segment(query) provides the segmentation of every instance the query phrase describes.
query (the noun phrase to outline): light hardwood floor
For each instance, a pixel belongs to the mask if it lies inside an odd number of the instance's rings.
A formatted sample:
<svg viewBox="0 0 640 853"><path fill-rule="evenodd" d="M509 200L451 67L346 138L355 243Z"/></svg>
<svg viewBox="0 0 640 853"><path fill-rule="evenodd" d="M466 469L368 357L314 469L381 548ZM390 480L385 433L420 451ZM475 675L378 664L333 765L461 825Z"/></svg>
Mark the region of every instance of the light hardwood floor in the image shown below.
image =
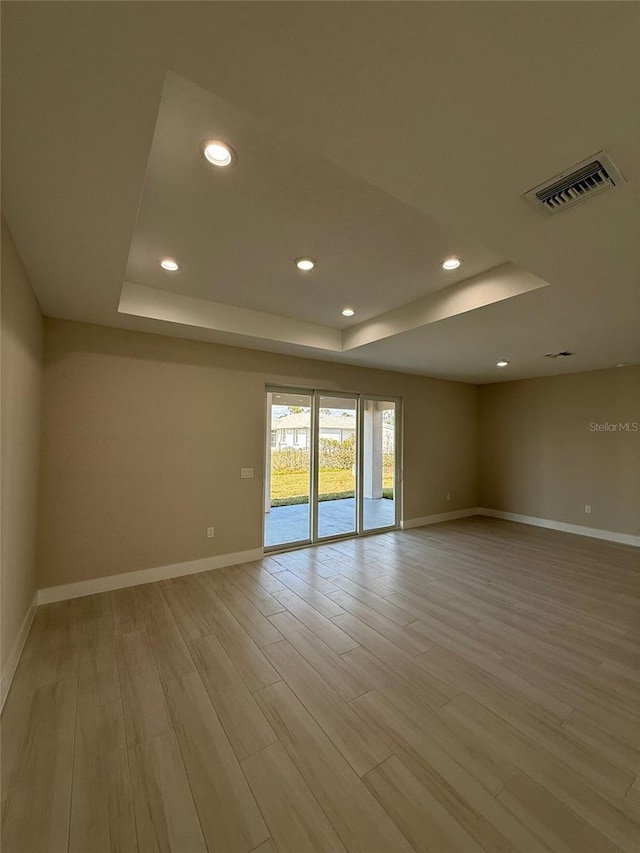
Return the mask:
<svg viewBox="0 0 640 853"><path fill-rule="evenodd" d="M260 562L40 607L3 713L3 853L81 853L171 851L178 853L305 853L309 851L470 853L636 851L640 849L640 672L639 668L640 564L638 549L485 518L474 518L267 557Z"/></svg>

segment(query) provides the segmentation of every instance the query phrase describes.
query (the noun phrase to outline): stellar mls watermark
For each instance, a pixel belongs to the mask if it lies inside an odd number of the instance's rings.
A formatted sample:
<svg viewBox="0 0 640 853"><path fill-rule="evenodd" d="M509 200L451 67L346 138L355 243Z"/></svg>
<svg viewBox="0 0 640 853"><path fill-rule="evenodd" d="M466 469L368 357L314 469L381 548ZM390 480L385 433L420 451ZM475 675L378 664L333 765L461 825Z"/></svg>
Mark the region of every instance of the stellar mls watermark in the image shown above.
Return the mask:
<svg viewBox="0 0 640 853"><path fill-rule="evenodd" d="M640 424L637 422L619 422L611 423L607 421L602 423L592 422L588 425L591 432L638 432L640 429Z"/></svg>

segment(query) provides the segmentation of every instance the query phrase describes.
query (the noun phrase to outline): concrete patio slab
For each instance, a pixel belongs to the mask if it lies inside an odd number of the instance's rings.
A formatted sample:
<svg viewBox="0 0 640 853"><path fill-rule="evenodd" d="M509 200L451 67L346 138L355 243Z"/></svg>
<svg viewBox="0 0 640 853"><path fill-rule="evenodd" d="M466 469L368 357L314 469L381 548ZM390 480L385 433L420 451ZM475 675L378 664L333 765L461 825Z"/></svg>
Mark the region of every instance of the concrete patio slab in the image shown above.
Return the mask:
<svg viewBox="0 0 640 853"><path fill-rule="evenodd" d="M265 514L265 547L269 547L309 539L309 504L297 504L270 508L270 512ZM355 498L319 502L318 531L320 537L328 537L355 532ZM388 499L364 499L364 515L365 529L369 530L393 525L395 521L395 501Z"/></svg>

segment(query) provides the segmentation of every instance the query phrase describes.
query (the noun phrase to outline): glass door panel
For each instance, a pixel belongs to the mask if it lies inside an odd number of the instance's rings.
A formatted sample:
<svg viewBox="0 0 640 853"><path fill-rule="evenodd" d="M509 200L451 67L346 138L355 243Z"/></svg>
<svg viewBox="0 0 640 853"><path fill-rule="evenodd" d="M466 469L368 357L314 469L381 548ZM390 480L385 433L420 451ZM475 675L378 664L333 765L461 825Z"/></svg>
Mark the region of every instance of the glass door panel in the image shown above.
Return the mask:
<svg viewBox="0 0 640 853"><path fill-rule="evenodd" d="M396 525L396 402L362 398L363 417L362 426L363 469L363 530L369 530Z"/></svg>
<svg viewBox="0 0 640 853"><path fill-rule="evenodd" d="M356 494L357 486L357 398L318 395L317 404L318 439L317 446L317 537L321 539L356 532L357 504Z"/></svg>
<svg viewBox="0 0 640 853"><path fill-rule="evenodd" d="M311 541L311 520L310 507L311 485L312 413L312 395L303 393L267 391L267 423L270 427L267 432L264 544L266 548Z"/></svg>

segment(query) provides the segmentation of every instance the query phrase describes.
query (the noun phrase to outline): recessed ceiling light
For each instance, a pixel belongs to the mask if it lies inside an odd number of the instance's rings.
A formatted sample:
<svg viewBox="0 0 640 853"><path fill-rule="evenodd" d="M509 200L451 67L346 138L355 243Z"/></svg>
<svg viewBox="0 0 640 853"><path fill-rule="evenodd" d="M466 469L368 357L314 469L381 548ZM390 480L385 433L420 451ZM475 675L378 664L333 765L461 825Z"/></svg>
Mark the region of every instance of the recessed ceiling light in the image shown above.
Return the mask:
<svg viewBox="0 0 640 853"><path fill-rule="evenodd" d="M312 270L315 266L315 262L312 258L306 257L297 258L295 262L296 266L299 270L307 272Z"/></svg>
<svg viewBox="0 0 640 853"><path fill-rule="evenodd" d="M355 313L354 309L347 307L342 310L342 315L346 317L350 317L354 315Z"/></svg>
<svg viewBox="0 0 640 853"><path fill-rule="evenodd" d="M179 265L174 259L170 258L165 258L160 261L160 265L164 270L171 271L176 271L179 269Z"/></svg>
<svg viewBox="0 0 640 853"><path fill-rule="evenodd" d="M223 142L218 140L212 140L205 143L203 151L205 157L210 164L221 167L230 165L236 155L231 148Z"/></svg>
<svg viewBox="0 0 640 853"><path fill-rule="evenodd" d="M502 368L506 367L510 364L507 360L501 359L503 360L499 360L496 364L497 367Z"/></svg>
<svg viewBox="0 0 640 853"><path fill-rule="evenodd" d="M442 266L444 270L451 271L458 269L462 265L462 260L456 257L449 257L443 261Z"/></svg>

